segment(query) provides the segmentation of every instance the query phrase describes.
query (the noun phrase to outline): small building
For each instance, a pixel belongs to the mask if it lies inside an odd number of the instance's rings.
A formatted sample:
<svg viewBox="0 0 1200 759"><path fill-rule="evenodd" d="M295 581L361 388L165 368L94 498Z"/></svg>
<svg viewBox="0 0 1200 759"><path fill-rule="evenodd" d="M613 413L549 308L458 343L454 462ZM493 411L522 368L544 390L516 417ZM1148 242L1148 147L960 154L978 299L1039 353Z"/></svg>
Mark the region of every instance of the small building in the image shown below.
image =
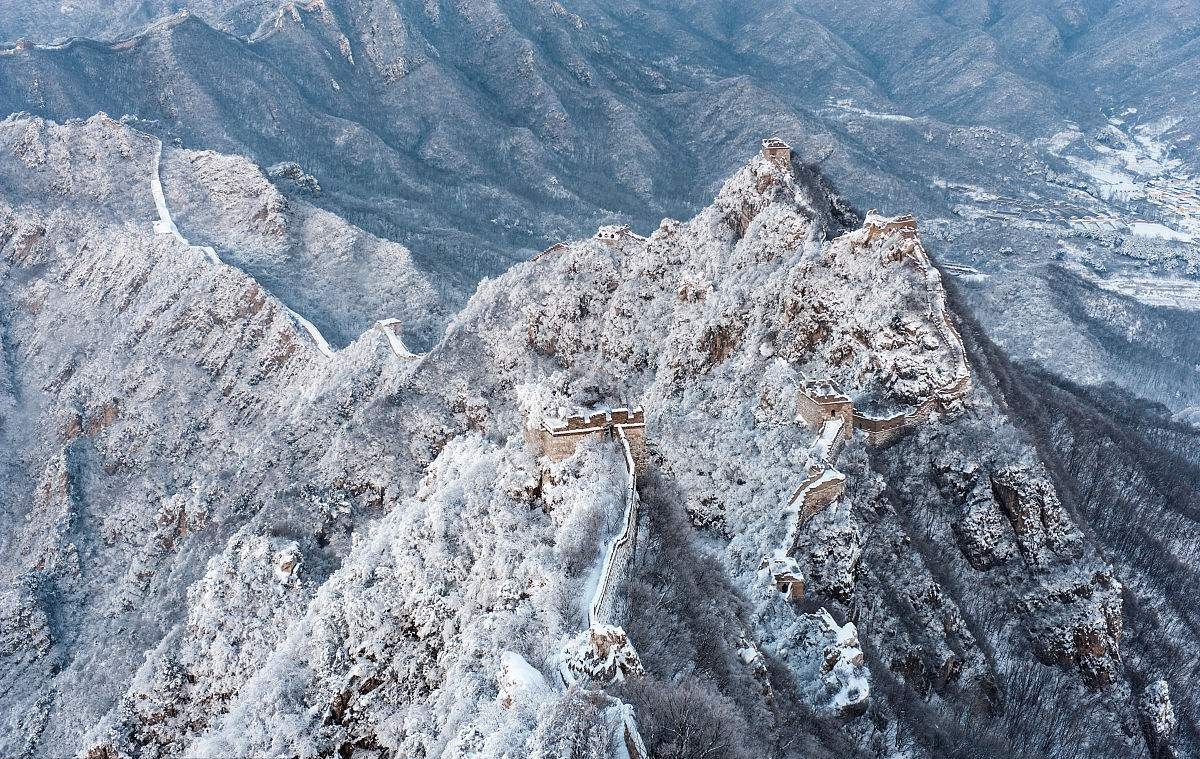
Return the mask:
<svg viewBox="0 0 1200 759"><path fill-rule="evenodd" d="M527 440L540 446L544 453L553 461L561 461L573 455L580 442L588 437L605 438L615 438L622 432L629 446L630 454L634 461L635 473L643 468L646 458L645 431L645 415L642 407L632 408L617 408L570 416L563 419L545 419L534 428L527 428Z"/></svg>
<svg viewBox="0 0 1200 759"><path fill-rule="evenodd" d="M771 137L762 141L762 155L778 165L782 168L787 169L791 167L791 156L792 150L791 146L777 137Z"/></svg>
<svg viewBox="0 0 1200 759"><path fill-rule="evenodd" d="M821 429L825 422L834 418L842 418L844 434L848 435L854 425L853 405L851 399L837 390L829 379L816 379L800 382L797 395L796 415L815 430Z"/></svg>

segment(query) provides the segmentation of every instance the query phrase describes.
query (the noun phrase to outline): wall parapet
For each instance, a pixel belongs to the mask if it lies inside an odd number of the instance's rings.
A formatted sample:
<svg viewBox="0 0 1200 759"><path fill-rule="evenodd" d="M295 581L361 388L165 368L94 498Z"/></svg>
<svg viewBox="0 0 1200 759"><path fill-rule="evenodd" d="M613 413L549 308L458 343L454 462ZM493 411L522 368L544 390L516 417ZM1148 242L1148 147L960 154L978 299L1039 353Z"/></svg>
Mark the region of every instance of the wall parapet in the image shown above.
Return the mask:
<svg viewBox="0 0 1200 759"><path fill-rule="evenodd" d="M620 432L627 438L635 465L635 471L640 471L646 461L645 434L645 411L640 407L629 408L619 407L594 412L577 414L563 418L544 419L534 427L526 427L526 439L539 447L552 461L561 461L572 456L582 440L592 437L600 439L618 438Z"/></svg>
<svg viewBox="0 0 1200 759"><path fill-rule="evenodd" d="M565 252L570 250L570 246L566 243L562 242L557 242L534 256L532 260L537 261L545 256L554 254L560 252Z"/></svg>
<svg viewBox="0 0 1200 759"><path fill-rule="evenodd" d="M905 214L893 217L885 217L872 208L864 219L864 228L866 232L866 242L870 243L874 239L891 234L897 234L906 239L915 239L918 235L918 226L916 218L911 214Z"/></svg>
<svg viewBox="0 0 1200 759"><path fill-rule="evenodd" d="M580 676L607 681L622 680L628 675L641 672L641 664L624 631L609 622L614 612L618 575L632 560L640 514L640 498L636 488L637 475L645 456L644 436L645 420L644 411L640 407L610 409L600 412L581 414L557 420L544 420L535 430L547 456L560 461L571 455L580 441L591 436L610 436L620 444L626 471L626 479L623 496L624 511L620 532L607 543L598 579L588 605L587 628L562 654L563 663L560 672L568 684Z"/></svg>

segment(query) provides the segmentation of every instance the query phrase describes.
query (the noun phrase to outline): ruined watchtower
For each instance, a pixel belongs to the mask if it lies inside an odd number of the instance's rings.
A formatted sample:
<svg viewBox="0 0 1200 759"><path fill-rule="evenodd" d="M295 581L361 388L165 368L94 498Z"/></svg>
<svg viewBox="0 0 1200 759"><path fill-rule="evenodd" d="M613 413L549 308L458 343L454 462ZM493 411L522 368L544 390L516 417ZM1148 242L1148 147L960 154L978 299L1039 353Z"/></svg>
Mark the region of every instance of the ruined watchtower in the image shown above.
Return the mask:
<svg viewBox="0 0 1200 759"><path fill-rule="evenodd" d="M628 237L632 236L632 232L629 226L625 225L610 225L600 227L595 235L595 239L609 246L613 246Z"/></svg>
<svg viewBox="0 0 1200 759"><path fill-rule="evenodd" d="M775 136L762 141L762 155L778 165L782 168L787 169L791 167L791 155L792 151L791 146Z"/></svg>
<svg viewBox="0 0 1200 759"><path fill-rule="evenodd" d="M646 459L645 436L645 417L643 409L639 408L618 408L570 416L563 419L544 419L537 427L527 428L527 440L538 445L552 461L561 461L573 455L579 443L588 437L613 438L622 432L629 445L630 453L634 461L635 470L641 470Z"/></svg>
<svg viewBox="0 0 1200 759"><path fill-rule="evenodd" d="M877 237L891 233L897 233L905 239L913 239L917 237L918 231L917 221L913 215L909 214L893 217L884 217L873 209L867 214L863 225L867 231L867 244Z"/></svg>
<svg viewBox="0 0 1200 759"><path fill-rule="evenodd" d="M789 556L778 555L765 557L761 561L759 569L760 573L766 573L776 589L790 600L797 601L804 597L806 587L803 575L795 559Z"/></svg>

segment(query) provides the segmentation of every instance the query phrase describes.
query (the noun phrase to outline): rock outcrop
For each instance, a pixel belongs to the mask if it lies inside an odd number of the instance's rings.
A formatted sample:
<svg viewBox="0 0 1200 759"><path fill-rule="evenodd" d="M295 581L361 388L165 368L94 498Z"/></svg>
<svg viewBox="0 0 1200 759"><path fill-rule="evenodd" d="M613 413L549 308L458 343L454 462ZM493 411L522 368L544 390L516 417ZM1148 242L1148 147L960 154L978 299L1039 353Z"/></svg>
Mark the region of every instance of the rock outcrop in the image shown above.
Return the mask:
<svg viewBox="0 0 1200 759"><path fill-rule="evenodd" d="M666 220L654 232L572 241L483 284L426 353L403 355L373 330L324 351L283 294L248 271L310 246L288 236L317 211L274 199L260 171L235 158L166 149L162 185L181 237L153 232L162 215L149 195L155 142L111 119L61 126L22 117L0 125L0 179L30 188L3 208L3 437L14 454L2 462L5 595L0 596L0 656L8 664L0 750L18 756L54 751L102 756L555 756L584 747L586 757L650 756L684 733L735 756L807 754L942 752L939 734L963 737L962 705L989 703L971 734L1002 742L1019 711L1008 685L1032 669L1082 704L1080 723L1096 746L1145 749L1130 738L1140 718L1152 744L1166 723L1161 698L1134 700L1122 659L1122 584L1076 524L1029 442L1015 432L989 382L961 384L966 349L945 338L949 310L931 307L929 263L911 258L919 239L907 228L865 228L815 171L758 156L727 180L712 205L685 222ZM958 388L888 446L868 446L866 435L797 419L796 392L813 377L828 378L857 410L887 419ZM526 438L527 419L553 419L567 409L646 408L642 461L609 435L587 436L553 455ZM788 499L801 483L835 464L842 479L802 514ZM763 556L776 557L804 586L802 595L759 577ZM396 250L334 222L381 258Z"/></svg>

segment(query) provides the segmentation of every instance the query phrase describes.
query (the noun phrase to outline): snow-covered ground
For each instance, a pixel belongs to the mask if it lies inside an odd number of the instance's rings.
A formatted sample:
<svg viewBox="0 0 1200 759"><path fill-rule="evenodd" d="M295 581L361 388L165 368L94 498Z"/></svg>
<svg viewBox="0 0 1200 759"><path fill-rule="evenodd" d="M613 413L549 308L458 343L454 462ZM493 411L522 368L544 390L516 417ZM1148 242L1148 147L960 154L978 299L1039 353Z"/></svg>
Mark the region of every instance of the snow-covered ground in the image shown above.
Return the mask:
<svg viewBox="0 0 1200 759"><path fill-rule="evenodd" d="M1002 221L1034 229L1067 227L1072 233L1125 235L1195 244L1200 237L1200 180L1178 172L1183 163L1175 155L1172 123L1130 124L1123 118L1112 118L1098 135L1087 135L1077 129L1063 130L1041 144L1050 156L1065 161L1078 176L1077 182L1088 189L1086 194L1072 188L1063 188L1064 196L1046 199L999 195L971 187L935 181L935 185L973 201L953 206L961 218Z"/></svg>
<svg viewBox="0 0 1200 759"><path fill-rule="evenodd" d="M172 216L167 204L161 181L161 164L163 145L157 138L151 175L151 190L158 217L154 224L154 229L157 234L170 235L178 241L203 252L210 264L215 265L224 264L212 246L194 246L180 232ZM318 328L307 319L285 305L287 312L305 332L309 335L320 352L327 357L333 358L335 352Z"/></svg>
<svg viewBox="0 0 1200 759"><path fill-rule="evenodd" d="M1149 305L1175 308L1196 311L1200 311L1200 281L1165 277L1150 277L1128 276L1118 274L1106 277L1088 277L1089 280L1106 290L1124 295Z"/></svg>
<svg viewBox="0 0 1200 759"><path fill-rule="evenodd" d="M1039 490L1038 472L1005 480L1015 493L1006 513L994 500L988 478L1011 463L1037 460L983 387L888 449L869 454L859 438L839 453L844 494L804 524L786 549L810 584L803 605L760 582L760 560L780 547L790 492L810 475L810 453L835 450L836 424L819 433L795 422L796 386L822 376L885 414L905 410L959 377L961 356L944 336L939 288L905 232L870 234L819 179L757 156L730 178L712 203L688 222L665 221L646 238L580 241L484 283L421 361L402 362L373 334L323 362L283 306L240 267L207 265L177 240L165 199L152 235L142 194L121 206L128 187L143 187L152 144L112 120L64 128L33 121L0 125L0 174L24 179L28 209L0 207L14 276L0 280L11 315L12 379L0 384L5 415L32 422L5 439L31 467L4 481L14 513L0 516L12 541L0 619L13 634L0 656L17 676L5 676L0 744L130 756L331 756L364 753L483 758L571 756L583 735L592 759L638 746L637 728L599 676L564 687L553 674L565 645L599 670L640 672L621 692L664 746L662 721L680 713L746 744L740 756L774 756L831 734L844 745L880 745L896 756L921 736L895 716L894 688L874 688L865 657L939 698L993 684L995 671L1046 642L1069 641L1086 622L1088 671L1101 671L1110 649L1093 607L1116 595L1061 579L1097 577L1104 563L1069 540L1070 516ZM637 562L623 562L616 545L637 524L628 450L600 440L552 463L522 433L526 418L617 401L641 401L649 413L652 450ZM267 185L219 158L167 150L166 194L190 231L204 204L229 199L234 228L259 216L286 236L291 218ZM964 552L998 553L1024 539L1020 558L986 573L972 566ZM65 201L88 219L83 232L44 222ZM202 177L207 198L187 197L174 178L190 170ZM63 189L58 178L91 160L103 169ZM1024 610L1070 597L1070 615ZM1031 528L1017 535L1004 520L1017 508ZM1036 665L1074 686L1080 674ZM45 161L27 161L31 145L49 145ZM856 717L868 704L890 724ZM968 505L953 492L959 488L984 495ZM226 259L243 249L219 243Z"/></svg>

